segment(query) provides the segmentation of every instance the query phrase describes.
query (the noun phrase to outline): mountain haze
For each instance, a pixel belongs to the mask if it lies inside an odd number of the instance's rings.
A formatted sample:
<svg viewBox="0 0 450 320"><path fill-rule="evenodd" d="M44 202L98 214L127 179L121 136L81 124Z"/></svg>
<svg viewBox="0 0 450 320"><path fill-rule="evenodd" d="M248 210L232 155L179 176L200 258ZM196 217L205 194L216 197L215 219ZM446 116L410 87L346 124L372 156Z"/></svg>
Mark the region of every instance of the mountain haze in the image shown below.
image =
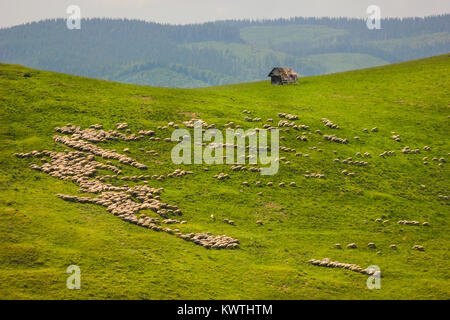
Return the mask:
<svg viewBox="0 0 450 320"><path fill-rule="evenodd" d="M302 75L318 75L381 65L446 53L450 51L450 14L423 18L383 19L381 30L368 30L364 20L341 18L299 18L253 21L248 20L224 21L187 25L171 25L124 19L86 19L81 21L81 30L68 30L64 19L40 21L0 30L0 62L18 64L40 69L129 83L158 86L189 88L253 81L265 79L271 68L275 66L289 66Z"/></svg>

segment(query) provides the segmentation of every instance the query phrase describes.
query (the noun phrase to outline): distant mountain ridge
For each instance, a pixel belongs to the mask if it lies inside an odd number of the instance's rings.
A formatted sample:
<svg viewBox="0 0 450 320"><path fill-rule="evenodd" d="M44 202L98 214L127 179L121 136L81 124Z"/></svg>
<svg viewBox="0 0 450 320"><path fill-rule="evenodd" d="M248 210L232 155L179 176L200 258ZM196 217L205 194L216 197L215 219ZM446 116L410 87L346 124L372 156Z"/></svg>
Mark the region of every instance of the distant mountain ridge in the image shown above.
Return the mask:
<svg viewBox="0 0 450 320"><path fill-rule="evenodd" d="M31 23L0 30L0 62L20 64L35 68L116 81L130 83L171 87L200 87L266 79L267 74L273 66L289 66L304 75L318 75L415 59L450 52L450 14L423 18L383 19L381 30L368 30L363 19L333 18L298 18L253 21L247 20L234 20L185 25L172 25L125 19L84 19L81 23L81 30L68 30L64 19L48 20Z"/></svg>

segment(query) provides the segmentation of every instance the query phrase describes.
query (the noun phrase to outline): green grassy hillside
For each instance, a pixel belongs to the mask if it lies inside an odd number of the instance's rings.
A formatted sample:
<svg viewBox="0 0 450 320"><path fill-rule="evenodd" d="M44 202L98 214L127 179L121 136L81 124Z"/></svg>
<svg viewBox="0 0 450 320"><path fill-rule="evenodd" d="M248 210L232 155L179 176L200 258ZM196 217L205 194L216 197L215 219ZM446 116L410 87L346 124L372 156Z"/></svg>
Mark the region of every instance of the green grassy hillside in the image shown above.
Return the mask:
<svg viewBox="0 0 450 320"><path fill-rule="evenodd" d="M269 81L198 89L171 89L122 84L29 69L16 65L0 65L0 299L9 299L312 299L448 299L450 295L449 244L449 173L448 164L449 142L450 58L448 54L427 59L381 67L324 76L303 78L297 85L271 86ZM100 206L62 201L55 194L94 196L80 191L76 184L30 169L31 164L43 164L39 158L16 158L13 153L40 150L64 151L69 148L54 141L55 129L69 123L86 128L95 123L101 123L105 130L115 129L116 123L127 122L132 132L152 129L159 138L170 137L171 130L158 130L172 120L184 129L183 121L199 118L220 128L231 120L247 129L262 126L271 117L277 125L279 111L299 115L295 123L309 126L308 143L294 139L304 131L280 132L282 145L311 156L306 157L280 152L290 164L280 160L279 174L264 177L256 172L233 172L228 165L174 165L169 158L173 143L146 138L138 141L111 141L96 144L106 149L130 149L129 156L148 166L146 172L122 164L123 175L166 175L178 168L194 171L192 175L148 181L149 186L163 189L161 200L180 208L187 223L170 226L184 232L210 232L240 239L240 248L233 250L207 249L164 232L158 232L123 221ZM325 258L361 266L378 265L382 270L381 290L367 290L367 275L343 269L314 266L308 260ZM73 263L81 268L82 290L67 290L65 269ZM349 139L348 145L324 140L323 133ZM262 117L263 123L245 122L243 109L251 110L251 117ZM369 163L364 167L341 163L349 157ZM399 225L398 220L428 222L429 226ZM321 122L324 117L339 125L341 129L330 129ZM304 178L307 172L325 174L324 179ZM231 179L218 181L213 176L221 172L229 174ZM402 153L404 146L420 150L420 154ZM371 158L358 158L356 152L371 153ZM378 157L384 151L396 151L394 156ZM159 157L144 152L140 149L158 151ZM221 222L225 218L235 220L234 226ZM344 169L355 173L353 177L341 174ZM423 245L424 251L412 250L413 245ZM346 249L348 243L357 243L357 249ZM124 181L112 179L111 184L124 185ZM131 187L145 182L125 182ZM96 175L113 174L100 169ZM390 138L400 134L400 143ZM370 242L376 243L376 249L368 248ZM96 156L98 163L108 161ZM342 249L334 248L336 243L342 244ZM264 187L254 186L260 180Z"/></svg>

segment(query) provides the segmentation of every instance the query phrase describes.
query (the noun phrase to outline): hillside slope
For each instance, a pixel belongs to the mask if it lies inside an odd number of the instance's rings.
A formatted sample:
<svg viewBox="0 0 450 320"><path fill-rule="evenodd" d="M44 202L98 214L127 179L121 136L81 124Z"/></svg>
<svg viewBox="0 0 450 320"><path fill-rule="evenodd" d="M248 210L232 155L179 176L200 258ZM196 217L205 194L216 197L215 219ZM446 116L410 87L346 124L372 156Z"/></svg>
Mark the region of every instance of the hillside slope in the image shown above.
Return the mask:
<svg viewBox="0 0 450 320"><path fill-rule="evenodd" d="M230 20L188 25L175 25L154 23L137 20L97 18L81 20L81 30L68 30L64 19L48 20L30 23L0 30L0 63L19 64L33 68L127 83L183 88L189 88L264 80L273 66L284 66L292 68L301 75L310 76L371 67L442 54L450 52L450 14L418 18L386 18L381 21L382 28L378 30L368 30L365 19L347 18L329 18L295 17L288 19L262 20Z"/></svg>
<svg viewBox="0 0 450 320"><path fill-rule="evenodd" d="M449 173L448 164L449 142L450 58L448 54L427 59L345 73L305 78L295 85L272 87L268 81L198 89L171 89L122 84L30 69L15 65L0 64L0 284L0 299L128 299L448 299L450 295L449 244ZM81 191L77 185L31 169L32 164L44 164L39 158L17 158L13 154L38 150L63 151L70 148L54 141L53 135L64 135L53 130L69 123L86 128L95 123L102 124L105 130L115 129L116 123L127 122L132 132L152 129L159 138L170 137L170 130L157 129L173 121L179 125L192 118L199 118L220 128L231 120L247 129L261 126L271 117L277 125L280 112L299 115L295 123L309 126L311 130L282 132L282 144L310 157L281 152L280 172L273 176L262 176L256 172L235 172L227 165L174 165L169 158L173 143L146 138L136 141L112 141L97 143L102 149L131 150L127 155L149 167L144 171L110 160L115 165L122 165L122 176L168 174L179 168L193 171L192 175L161 180L147 179L149 187L164 188L160 200L181 208L183 215L170 217L188 222L171 226L183 232L211 232L215 235L225 234L241 241L237 250L206 249L165 232L158 232L123 221L101 206L63 201L56 194L95 196ZM382 271L381 290L367 290L367 276L350 270L313 266L308 260L325 258L361 266L378 265ZM66 290L66 267L77 264L81 270L81 290ZM350 140L347 145L324 140L323 134L333 134ZM251 117L261 117L264 123L244 121L243 109L251 110ZM356 166L341 161L350 157L368 162L367 166ZM146 183L110 179L111 184L134 186ZM399 225L398 220L428 222L429 226ZM324 127L321 118L328 118L342 129ZM230 175L230 179L218 181L213 176L222 172ZM420 154L402 153L404 146L420 150ZM323 179L303 177L311 173L322 173ZM378 157L384 151L396 151L394 156ZM111 171L99 170L96 176L111 175ZM221 222L225 218L235 220L235 226ZM296 140L296 135L306 135L308 142ZM358 158L356 152L372 154L367 158ZM413 245L423 245L424 251L412 250ZM159 157L140 150L157 150ZM348 243L356 243L357 249L346 249ZM341 174L344 169L354 173L353 177ZM155 218L159 215L147 209L146 214ZM400 142L391 139L391 135L400 135ZM369 242L375 243L377 249L367 248ZM95 157L96 161L106 163L106 159ZM335 249L336 242L342 244L342 249Z"/></svg>

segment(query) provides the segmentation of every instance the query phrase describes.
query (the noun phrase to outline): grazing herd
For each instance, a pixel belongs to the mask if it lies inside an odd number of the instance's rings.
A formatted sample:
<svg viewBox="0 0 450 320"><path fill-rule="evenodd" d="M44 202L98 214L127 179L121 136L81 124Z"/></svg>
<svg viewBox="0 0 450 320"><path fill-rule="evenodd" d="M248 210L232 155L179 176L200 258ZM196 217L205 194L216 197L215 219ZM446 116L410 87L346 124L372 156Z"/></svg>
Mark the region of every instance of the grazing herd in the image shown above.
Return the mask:
<svg viewBox="0 0 450 320"><path fill-rule="evenodd" d="M336 261L332 261L328 258L325 258L321 260L311 259L309 262L311 265L323 267L336 268L342 268L350 270L356 272L368 275L373 275L377 272L380 272L373 269L364 269L357 265L353 264L345 263L341 263Z"/></svg>
<svg viewBox="0 0 450 320"><path fill-rule="evenodd" d="M321 120L324 124L326 126L332 129L340 129L340 127L339 126L335 124L331 121L325 118L322 118Z"/></svg>
<svg viewBox="0 0 450 320"><path fill-rule="evenodd" d="M152 188L147 185L151 179L163 182L166 178L181 177L194 174L194 172L178 169L165 175L144 175L122 176L122 165L126 165L142 170L148 170L147 166L128 156L131 148L124 148L122 154L113 149L105 149L96 144L111 140L136 141L146 138L156 142L161 140L153 130L140 130L137 134L131 133L127 123L116 123L116 130L104 130L102 124L94 124L85 129L71 124L55 128L56 132L63 134L53 136L54 141L76 151L55 152L46 150L14 154L19 158L40 158L41 165L31 164L31 169L45 173L62 180L70 180L79 186L79 190L96 196L72 196L58 193L57 197L65 201L81 203L90 203L105 207L108 212L124 221L157 231L165 232L206 248L221 249L239 249L239 240L225 235L214 235L209 232L203 233L183 233L178 229L170 229L168 225L185 225L187 221L170 218L169 216L182 216L182 210L177 206L161 202L161 193L165 188ZM311 134L309 126L294 123L300 118L296 115L278 112L278 117L284 119L278 122L278 127L286 131L291 129L307 131L301 135L297 135L295 139L302 142L309 142L307 135ZM342 268L365 274L372 274L374 270L367 270L353 264L334 262L326 258L322 260L310 260L310 265L335 268ZM349 158L334 158L335 163L367 167L369 162ZM323 135L324 140L341 144L350 144L349 139L323 133L316 129L315 134ZM215 128L215 124L210 124L198 119L192 119L183 123L188 129L200 124L203 129ZM260 168L252 166L232 165L230 169L235 172L260 172ZM295 153L295 156L308 158L309 154L298 152L293 148L282 146L280 150L287 153ZM428 222L401 220L398 224L412 226L429 226ZM144 185L129 186L106 183L119 180L123 181L144 182ZM306 171L305 178L325 179L325 174ZM326 118L320 119L328 129L340 129L340 127ZM400 151L404 154L420 154L420 148L411 149L406 146ZM170 121L166 126L159 126L158 130L176 129L180 126ZM229 174L222 172L213 176L219 180L226 180L231 178ZM278 187L297 187L297 183L293 181L288 183L279 181ZM273 187L274 183L257 181L254 185L258 187ZM151 210L162 218L149 217L139 211ZM369 152L358 152L354 155L359 158L372 158ZM245 116L244 120L250 122L262 122L261 118ZM138 150L154 156L160 156L156 150L145 151L142 147ZM378 154L383 158L395 155L394 150ZM345 169L340 172L345 176L352 177L356 174ZM110 175L98 175L98 170L106 170L115 173ZM442 167L446 158L432 158ZM225 217L222 222L234 226L236 222ZM232 122L228 122L223 128L239 128ZM393 134L390 138L401 143L400 135ZM423 245L414 245L413 250L424 251ZM357 249L356 243L349 243L346 247L350 249ZM291 164L285 157L276 160L281 161L286 165ZM109 160L105 163L96 161L96 157ZM376 249L375 243L369 242L368 248ZM310 147L311 151L323 152L316 147ZM242 186L250 187L251 183L243 181ZM264 128L278 128L265 123ZM379 132L378 128L374 127L370 131L374 133ZM447 200L449 196L439 195L440 199ZM425 146L423 151L430 151L431 147ZM423 161L426 165L429 157L423 157ZM397 249L396 244L391 244L390 249ZM121 164L115 165L110 160L116 160ZM237 147L235 146L220 145L216 147ZM363 132L368 134L370 129L364 128ZM341 249L341 244L337 243L334 247ZM376 222L389 223L377 218ZM250 111L244 109L243 113L249 115ZM274 119L267 119L267 123L273 123ZM262 220L258 220L255 224L262 225ZM359 136L355 138L356 142L360 140ZM163 141L171 141L169 137ZM280 140L287 140L284 136ZM263 196L262 191L257 194ZM215 220L213 213L211 217Z"/></svg>

